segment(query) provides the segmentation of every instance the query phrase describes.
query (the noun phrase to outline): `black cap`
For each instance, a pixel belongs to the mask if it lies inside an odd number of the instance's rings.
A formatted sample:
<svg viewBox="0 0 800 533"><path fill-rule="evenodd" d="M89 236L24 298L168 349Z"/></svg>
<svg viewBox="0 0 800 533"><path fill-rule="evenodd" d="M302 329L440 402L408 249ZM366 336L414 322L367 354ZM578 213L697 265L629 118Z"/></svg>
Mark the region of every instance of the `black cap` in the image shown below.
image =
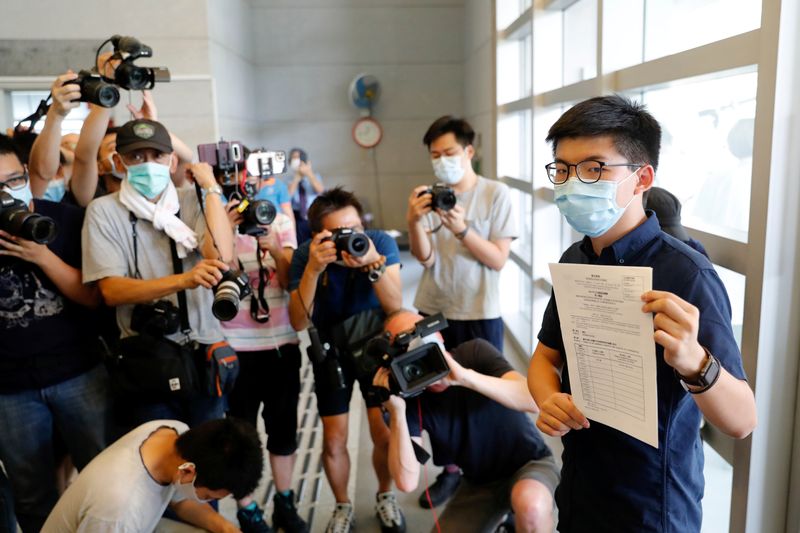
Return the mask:
<svg viewBox="0 0 800 533"><path fill-rule="evenodd" d="M158 122L147 119L138 119L127 122L117 130L116 147L116 151L121 154L129 153L135 150L146 148L151 148L166 153L173 153L173 148L170 136L166 128Z"/></svg>
<svg viewBox="0 0 800 533"><path fill-rule="evenodd" d="M688 241L690 237L681 223L681 204L677 197L665 189L657 187L652 187L648 192L646 205L645 207L655 212L663 231L682 241Z"/></svg>

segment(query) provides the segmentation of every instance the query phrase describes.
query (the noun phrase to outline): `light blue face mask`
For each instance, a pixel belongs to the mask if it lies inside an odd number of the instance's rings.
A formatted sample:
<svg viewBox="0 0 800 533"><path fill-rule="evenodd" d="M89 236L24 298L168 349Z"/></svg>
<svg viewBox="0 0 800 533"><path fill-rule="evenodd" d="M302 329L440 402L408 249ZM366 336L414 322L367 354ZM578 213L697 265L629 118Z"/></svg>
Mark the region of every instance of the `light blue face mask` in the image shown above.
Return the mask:
<svg viewBox="0 0 800 533"><path fill-rule="evenodd" d="M44 199L49 200L55 202L60 202L65 194L65 184L64 179L52 179L48 184L47 188L43 196Z"/></svg>
<svg viewBox="0 0 800 533"><path fill-rule="evenodd" d="M619 185L636 175L636 171L618 182L601 180L591 184L584 183L575 178L568 179L564 184L555 185L555 201L561 213L575 230L590 237L597 237L607 232L620 219L627 208L633 200L633 196L623 208L617 205L616 198Z"/></svg>
<svg viewBox="0 0 800 533"><path fill-rule="evenodd" d="M434 173L439 180L449 185L454 185L460 182L463 177L465 172L462 166L462 155L446 156L443 155L438 158L432 160L432 164Z"/></svg>
<svg viewBox="0 0 800 533"><path fill-rule="evenodd" d="M17 190L12 190L8 188L1 189L6 192L14 198L23 202L27 208L29 205L33 198L29 183L22 188Z"/></svg>
<svg viewBox="0 0 800 533"><path fill-rule="evenodd" d="M168 186L170 179L170 166L160 164L153 162L140 163L142 164L132 165L127 167L127 179L134 189L147 198L152 199L159 195Z"/></svg>

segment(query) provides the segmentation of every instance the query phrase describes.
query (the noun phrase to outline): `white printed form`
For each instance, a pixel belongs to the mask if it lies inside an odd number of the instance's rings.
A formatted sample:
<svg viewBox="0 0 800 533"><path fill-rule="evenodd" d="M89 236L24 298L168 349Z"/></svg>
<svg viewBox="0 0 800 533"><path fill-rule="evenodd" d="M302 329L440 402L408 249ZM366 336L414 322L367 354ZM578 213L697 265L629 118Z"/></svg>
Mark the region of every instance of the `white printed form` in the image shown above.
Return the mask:
<svg viewBox="0 0 800 533"><path fill-rule="evenodd" d="M641 294L652 288L652 269L648 267L631 267L576 264L549 264L551 273L569 371L570 385L574 403L586 417L619 430L646 443L658 448L658 422L655 349L652 314L642 312Z"/></svg>

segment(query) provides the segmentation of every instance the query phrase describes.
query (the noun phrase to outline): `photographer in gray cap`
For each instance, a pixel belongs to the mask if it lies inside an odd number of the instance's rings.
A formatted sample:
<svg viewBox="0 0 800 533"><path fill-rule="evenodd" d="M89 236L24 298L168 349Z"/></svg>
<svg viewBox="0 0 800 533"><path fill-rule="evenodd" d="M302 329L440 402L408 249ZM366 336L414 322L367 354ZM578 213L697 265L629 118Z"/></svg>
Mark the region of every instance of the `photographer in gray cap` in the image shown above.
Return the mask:
<svg viewBox="0 0 800 533"><path fill-rule="evenodd" d="M221 199L221 190L208 163L192 164L186 171L205 192L205 215L193 188L176 189L170 177L177 164L169 134L163 124L147 119L137 119L127 123L118 129L114 159L115 167L125 174L118 192L94 200L88 207L82 233L83 249L83 282L97 281L106 305L115 307L123 344L129 338L144 333L133 328L134 310L162 347L163 339L194 348L196 357L205 359L206 348L225 339L219 324L212 314L212 288L222 280L233 254L233 233ZM189 391L181 397L167 398L136 394L129 399L134 424L157 419L176 419L193 426L206 420L223 417L225 398L198 390ZM188 326L152 333L157 321L147 319L155 313L154 306L162 310L184 310L181 314L187 317Z"/></svg>

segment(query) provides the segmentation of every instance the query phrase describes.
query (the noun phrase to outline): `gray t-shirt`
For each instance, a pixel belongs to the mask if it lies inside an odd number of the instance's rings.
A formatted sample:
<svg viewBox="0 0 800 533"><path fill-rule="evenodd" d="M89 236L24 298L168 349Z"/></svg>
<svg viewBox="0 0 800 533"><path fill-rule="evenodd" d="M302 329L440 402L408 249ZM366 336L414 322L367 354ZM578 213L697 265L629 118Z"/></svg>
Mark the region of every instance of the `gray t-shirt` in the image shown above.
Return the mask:
<svg viewBox="0 0 800 533"><path fill-rule="evenodd" d="M430 234L435 252L435 263L424 271L417 291L414 306L419 310L428 314L443 313L446 318L456 320L473 320L498 318L501 313L499 293L499 272L479 262L461 241L455 238L452 232L442 226L437 232ZM472 189L457 195L457 202L465 209L465 219L471 231L488 240L519 237L509 189L505 184L478 176L477 184ZM433 226L426 229L434 229L441 221L434 212L429 219Z"/></svg>
<svg viewBox="0 0 800 533"><path fill-rule="evenodd" d="M121 438L92 460L60 498L43 527L43 533L128 533L153 531L170 501L177 502L183 499L175 491L174 485L162 485L154 480L144 466L140 453L141 444L153 433L162 427L173 428L179 435L189 430L186 424L173 420L156 420L141 425Z"/></svg>
<svg viewBox="0 0 800 533"><path fill-rule="evenodd" d="M118 192L93 200L87 209L82 232L83 272L84 283L117 276L135 278L134 250L132 228L128 209L120 202ZM174 274L169 238L163 231L156 230L150 221L139 219L136 224L138 259L138 266L143 280L150 280L164 277ZM186 290L189 323L191 328L191 339L201 343L210 344L221 341L224 337L219 323L212 313L213 292L203 287ZM183 259L183 269L186 273L204 258L200 252L206 231L205 221L193 189L189 188L179 188L180 219L197 233L200 245ZM133 304L116 306L117 322L123 338L137 334L130 326ZM169 337L181 343L185 337L179 332ZM177 293L164 297L178 306Z"/></svg>

